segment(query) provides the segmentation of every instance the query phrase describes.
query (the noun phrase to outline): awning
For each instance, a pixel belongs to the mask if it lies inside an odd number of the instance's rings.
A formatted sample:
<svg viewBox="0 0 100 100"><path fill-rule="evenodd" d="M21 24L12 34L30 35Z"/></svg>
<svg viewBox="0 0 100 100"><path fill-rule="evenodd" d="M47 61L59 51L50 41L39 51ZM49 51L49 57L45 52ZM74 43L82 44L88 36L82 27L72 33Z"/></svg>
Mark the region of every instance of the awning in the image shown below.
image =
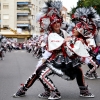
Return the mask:
<svg viewBox="0 0 100 100"><path fill-rule="evenodd" d="M27 24L17 24L17 27L29 27L31 25Z"/></svg>
<svg viewBox="0 0 100 100"><path fill-rule="evenodd" d="M30 3L28 2L17 2L18 5L28 5Z"/></svg>
<svg viewBox="0 0 100 100"><path fill-rule="evenodd" d="M28 13L17 13L17 15L28 15Z"/></svg>

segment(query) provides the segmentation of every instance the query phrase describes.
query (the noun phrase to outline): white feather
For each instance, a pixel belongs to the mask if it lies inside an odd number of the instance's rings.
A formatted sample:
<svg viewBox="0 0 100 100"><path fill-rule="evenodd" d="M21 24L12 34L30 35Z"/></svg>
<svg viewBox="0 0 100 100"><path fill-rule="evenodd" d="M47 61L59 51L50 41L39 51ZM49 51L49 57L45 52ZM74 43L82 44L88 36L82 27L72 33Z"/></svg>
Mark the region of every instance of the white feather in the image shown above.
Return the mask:
<svg viewBox="0 0 100 100"><path fill-rule="evenodd" d="M38 22L42 16L43 17L45 14L42 12L40 12L36 14L36 22Z"/></svg>

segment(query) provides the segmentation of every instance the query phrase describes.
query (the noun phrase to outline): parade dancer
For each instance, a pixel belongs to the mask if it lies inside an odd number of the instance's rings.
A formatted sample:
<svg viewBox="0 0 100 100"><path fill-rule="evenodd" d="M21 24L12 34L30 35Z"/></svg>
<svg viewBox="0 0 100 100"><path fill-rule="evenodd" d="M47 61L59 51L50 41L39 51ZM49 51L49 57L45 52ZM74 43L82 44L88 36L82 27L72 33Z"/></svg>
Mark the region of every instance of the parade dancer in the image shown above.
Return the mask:
<svg viewBox="0 0 100 100"><path fill-rule="evenodd" d="M80 27L80 24L83 29L84 27L84 31L82 35L84 35L85 44L87 49L88 50L90 55L91 55L91 57L81 58L82 62L86 63L89 68L89 69L84 76L89 79L93 79L100 78L97 73L96 71L99 66L97 62L96 61L96 56L94 52L93 52L96 47L95 38L96 40L95 36L97 35L97 30L99 26L100 25L95 23L99 23L99 20L100 18L95 9L91 7L87 8L84 7L80 8L76 9L76 10L72 17L74 23L77 24L77 27Z"/></svg>
<svg viewBox="0 0 100 100"><path fill-rule="evenodd" d="M4 60L4 52L6 49L4 46L4 45L7 41L6 37L5 37L2 35L0 35L0 56L1 60Z"/></svg>
<svg viewBox="0 0 100 100"><path fill-rule="evenodd" d="M36 66L36 68L32 75L28 78L24 85L20 87L20 88L14 95L13 93L13 97L19 97L24 96L26 92L34 83L38 78L39 80L39 78L41 71L47 66L45 64L47 59L51 56L52 53L47 50L45 50L45 51L42 56L43 56L38 62ZM46 32L47 35L48 33L49 32L45 30L47 30L47 27L48 29L50 22L49 24L50 20L44 15L41 15L41 17L40 17L40 13L37 17L37 21L40 21L40 26L42 30L46 31ZM46 87L45 90L47 90ZM47 42L46 40L45 42Z"/></svg>

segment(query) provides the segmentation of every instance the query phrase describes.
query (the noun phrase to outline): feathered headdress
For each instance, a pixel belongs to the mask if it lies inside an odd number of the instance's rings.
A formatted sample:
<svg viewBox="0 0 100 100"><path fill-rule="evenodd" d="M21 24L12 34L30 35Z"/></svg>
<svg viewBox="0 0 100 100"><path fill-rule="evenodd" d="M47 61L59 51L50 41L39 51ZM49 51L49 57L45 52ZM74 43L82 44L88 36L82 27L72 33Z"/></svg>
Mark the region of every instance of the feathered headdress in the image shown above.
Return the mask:
<svg viewBox="0 0 100 100"><path fill-rule="evenodd" d="M49 1L45 2L45 7L42 8L42 12L48 16L53 16L51 15L55 14L60 17L61 17L60 11L61 11L62 6L62 2L60 1L54 1L54 2L51 0L47 0Z"/></svg>
<svg viewBox="0 0 100 100"><path fill-rule="evenodd" d="M62 6L62 2L61 1L57 1L47 0L49 1L45 2L45 4L42 8L40 13L37 15L37 19L40 23L40 27L44 29L46 29L50 26L57 21L62 22L61 10Z"/></svg>
<svg viewBox="0 0 100 100"><path fill-rule="evenodd" d="M99 22L100 23L99 21L100 19L100 18L95 9L93 9L93 7L88 8L82 7L84 8L80 8L76 9L76 10L73 16L72 17L72 21L74 19L75 22L77 19L77 22L75 23L77 28L81 28L82 29L83 27L84 31L82 34L84 37L93 37L95 34L98 27L100 27L99 25L100 25L99 23L98 25L97 23Z"/></svg>

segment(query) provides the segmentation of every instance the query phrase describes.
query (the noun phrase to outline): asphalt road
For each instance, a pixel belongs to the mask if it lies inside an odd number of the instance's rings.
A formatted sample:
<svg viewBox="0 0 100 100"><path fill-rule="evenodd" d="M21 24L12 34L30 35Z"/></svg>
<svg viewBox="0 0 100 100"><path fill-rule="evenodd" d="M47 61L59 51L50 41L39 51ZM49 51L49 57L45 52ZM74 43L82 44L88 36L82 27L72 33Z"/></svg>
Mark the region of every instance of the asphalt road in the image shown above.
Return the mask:
<svg viewBox="0 0 100 100"><path fill-rule="evenodd" d="M39 81L37 80L33 85L27 92L26 96L25 97L15 98L12 97L13 93L15 93L18 89L20 86L20 84L25 83L25 82L30 75L34 72L35 66L38 60L32 56L32 53L29 53L23 50L19 50L17 51L8 52L5 54L5 58L2 62L0 59L0 100L44 100L46 99L42 99L38 98L38 94L44 91L43 87ZM100 100L100 79L92 80L85 79L87 85L88 83L90 91L95 95L95 98L85 98L79 97L79 89L77 85L76 80L72 81L68 81L61 78L55 75L54 76L50 76L56 86L61 93L62 98L60 99L63 100ZM83 69L84 74L88 68L88 67L84 65L82 68L84 68ZM100 68L97 70L99 74L100 72Z"/></svg>

